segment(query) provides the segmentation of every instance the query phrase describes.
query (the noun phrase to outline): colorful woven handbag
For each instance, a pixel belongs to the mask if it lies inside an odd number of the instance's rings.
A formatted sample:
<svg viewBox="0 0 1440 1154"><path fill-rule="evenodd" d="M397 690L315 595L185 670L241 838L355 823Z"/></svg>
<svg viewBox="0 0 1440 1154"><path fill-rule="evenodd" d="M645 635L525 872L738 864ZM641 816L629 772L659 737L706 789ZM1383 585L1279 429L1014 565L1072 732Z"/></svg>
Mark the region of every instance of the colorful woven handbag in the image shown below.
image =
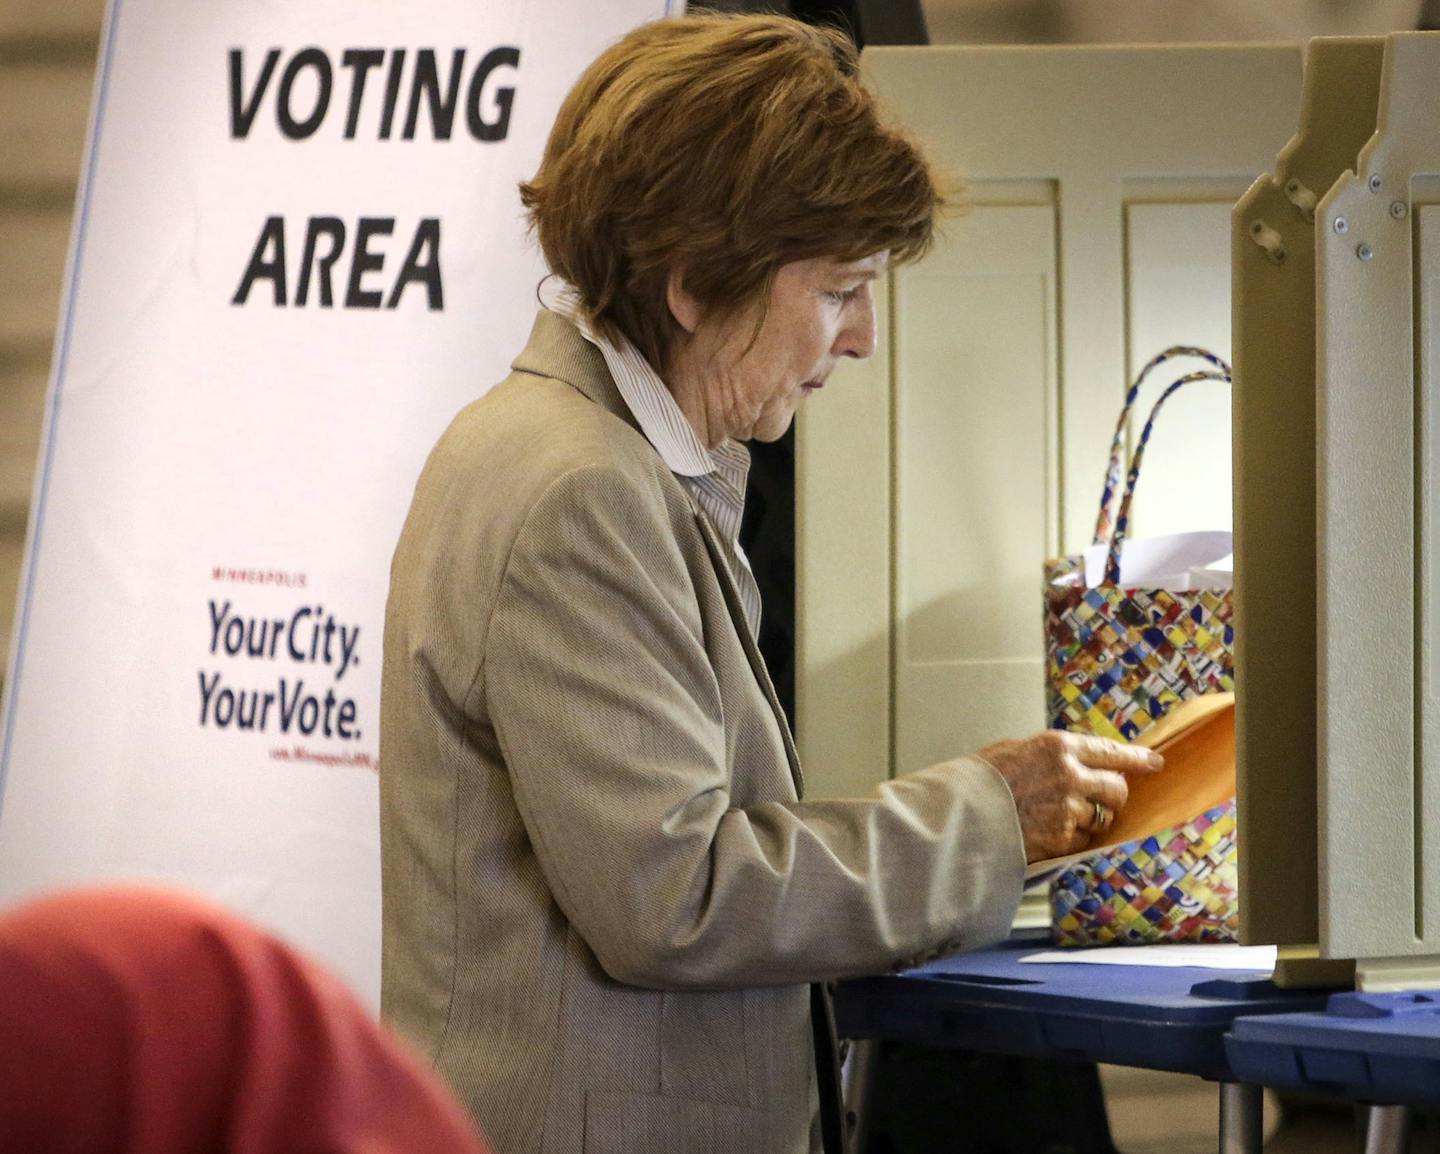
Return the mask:
<svg viewBox="0 0 1440 1154"><path fill-rule="evenodd" d="M1138 475L1156 418L1169 396L1196 380L1231 381L1230 367L1213 353L1177 346L1149 361L1129 391L1114 434L1094 543L1108 546L1103 584L1085 586L1082 557L1069 557L1046 566L1046 615L1048 714L1052 725L1131 741L1179 702L1203 693L1234 689L1232 595L1230 587L1181 590L1120 586L1120 556ZM1053 939L1061 946L1237 941L1239 920L1235 804L1233 799L1185 822L1071 864L1050 882ZM1120 499L1120 478L1128 419L1143 382L1159 366L1182 356L1198 357L1212 367L1185 374L1164 390L1151 411L1134 452Z"/></svg>
<svg viewBox="0 0 1440 1154"><path fill-rule="evenodd" d="M1239 922L1235 802L1208 810L1183 825L1162 830L1142 840L1127 843L1067 867L1050 884L1050 903L1053 938L1061 946L1134 945L1162 942L1218 942L1238 940Z"/></svg>
<svg viewBox="0 0 1440 1154"><path fill-rule="evenodd" d="M1085 585L1083 557L1075 555L1046 563L1045 614L1047 713L1051 728L1072 729L1131 740L1178 701L1209 691L1233 689L1232 593L1228 587L1178 590L1120 586L1120 556L1139 470L1156 418L1170 395L1196 381L1231 381L1230 367L1216 355L1197 348L1176 347L1159 354L1142 369L1126 398L1113 438L1094 541L1109 548L1104 581L1094 587ZM1165 389L1151 411L1131 460L1122 498L1120 481L1129 416L1144 380L1159 366L1182 356L1197 357L1213 367L1181 376Z"/></svg>

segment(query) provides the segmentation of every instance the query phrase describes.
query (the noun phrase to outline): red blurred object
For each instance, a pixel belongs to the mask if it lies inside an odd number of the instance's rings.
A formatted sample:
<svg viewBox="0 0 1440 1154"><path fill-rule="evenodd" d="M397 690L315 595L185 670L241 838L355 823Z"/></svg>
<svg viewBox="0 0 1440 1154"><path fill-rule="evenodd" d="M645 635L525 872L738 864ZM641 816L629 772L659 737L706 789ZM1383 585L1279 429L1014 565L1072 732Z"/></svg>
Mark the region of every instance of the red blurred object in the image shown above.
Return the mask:
<svg viewBox="0 0 1440 1154"><path fill-rule="evenodd" d="M230 914L190 897L153 889L84 890L42 899L0 917L0 1148L32 1154L289 1154L487 1154L465 1113L433 1075L378 1025L338 980L273 937Z"/></svg>

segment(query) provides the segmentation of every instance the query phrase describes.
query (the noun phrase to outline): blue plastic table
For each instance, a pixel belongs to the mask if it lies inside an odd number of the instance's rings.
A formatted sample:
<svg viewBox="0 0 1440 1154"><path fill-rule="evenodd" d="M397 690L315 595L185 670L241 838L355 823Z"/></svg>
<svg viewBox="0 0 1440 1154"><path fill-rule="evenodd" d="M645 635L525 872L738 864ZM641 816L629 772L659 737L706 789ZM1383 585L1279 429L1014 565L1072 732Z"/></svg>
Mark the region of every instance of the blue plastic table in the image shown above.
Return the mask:
<svg viewBox="0 0 1440 1154"><path fill-rule="evenodd" d="M1220 1083L1220 1139L1222 1152L1260 1151L1260 1086L1241 1084L1226 1054L1225 1035L1239 1018L1288 1012L1324 1010L1327 992L1279 990L1264 973L1173 967L1123 967L1103 965L1021 963L1020 958L1045 948L1044 942L1013 942L989 949L951 957L905 973L839 983L834 1001L840 1035L861 1040L904 1040L942 1047L1044 1058L1066 1058L1195 1074ZM865 1050L852 1074L859 1135L865 1134Z"/></svg>
<svg viewBox="0 0 1440 1154"><path fill-rule="evenodd" d="M1336 993L1323 1010L1238 1020L1226 1042L1227 1057L1236 1074L1247 1081L1341 1096L1373 1104L1366 1149L1380 1154L1402 1148L1407 1104L1440 1102L1440 991L1392 993Z"/></svg>

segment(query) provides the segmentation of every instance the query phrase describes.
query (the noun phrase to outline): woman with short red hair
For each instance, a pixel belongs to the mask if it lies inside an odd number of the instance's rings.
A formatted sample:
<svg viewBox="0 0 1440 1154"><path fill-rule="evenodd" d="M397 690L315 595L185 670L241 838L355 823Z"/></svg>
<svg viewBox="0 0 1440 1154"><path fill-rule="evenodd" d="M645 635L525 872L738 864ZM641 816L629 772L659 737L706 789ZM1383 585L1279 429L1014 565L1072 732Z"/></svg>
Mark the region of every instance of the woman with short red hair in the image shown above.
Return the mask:
<svg viewBox="0 0 1440 1154"><path fill-rule="evenodd" d="M882 784L867 799L803 801L803 773L756 643L758 588L737 540L751 439L775 440L843 358L870 356L876 341L872 284L928 247L943 197L917 145L880 120L845 37L779 17L706 15L645 25L600 55L566 98L524 203L550 269L532 336L507 378L456 417L423 470L392 567L382 693L383 1011L437 1063L502 1152L787 1154L840 1147L838 1093L822 981L886 969L1005 936L1018 901L1025 860L1077 847L1091 822L1124 804L1122 769L1146 767L1148 754L1059 734L1003 744Z"/></svg>

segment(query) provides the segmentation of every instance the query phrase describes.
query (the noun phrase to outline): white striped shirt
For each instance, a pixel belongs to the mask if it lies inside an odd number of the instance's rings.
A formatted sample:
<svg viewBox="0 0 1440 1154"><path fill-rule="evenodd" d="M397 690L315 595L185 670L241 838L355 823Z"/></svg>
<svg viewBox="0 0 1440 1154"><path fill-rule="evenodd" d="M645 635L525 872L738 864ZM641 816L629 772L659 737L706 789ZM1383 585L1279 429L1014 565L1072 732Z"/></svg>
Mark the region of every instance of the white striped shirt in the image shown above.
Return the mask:
<svg viewBox="0 0 1440 1154"><path fill-rule="evenodd" d="M622 336L618 346L594 333L581 312L576 290L558 278L547 278L541 290L542 305L576 325L581 334L600 350L619 391L642 432L713 524L728 553L729 568L739 590L742 607L752 636L758 639L761 613L760 594L756 580L738 539L750 463L749 451L740 443L727 437L712 451L704 445L656 371L630 341Z"/></svg>

